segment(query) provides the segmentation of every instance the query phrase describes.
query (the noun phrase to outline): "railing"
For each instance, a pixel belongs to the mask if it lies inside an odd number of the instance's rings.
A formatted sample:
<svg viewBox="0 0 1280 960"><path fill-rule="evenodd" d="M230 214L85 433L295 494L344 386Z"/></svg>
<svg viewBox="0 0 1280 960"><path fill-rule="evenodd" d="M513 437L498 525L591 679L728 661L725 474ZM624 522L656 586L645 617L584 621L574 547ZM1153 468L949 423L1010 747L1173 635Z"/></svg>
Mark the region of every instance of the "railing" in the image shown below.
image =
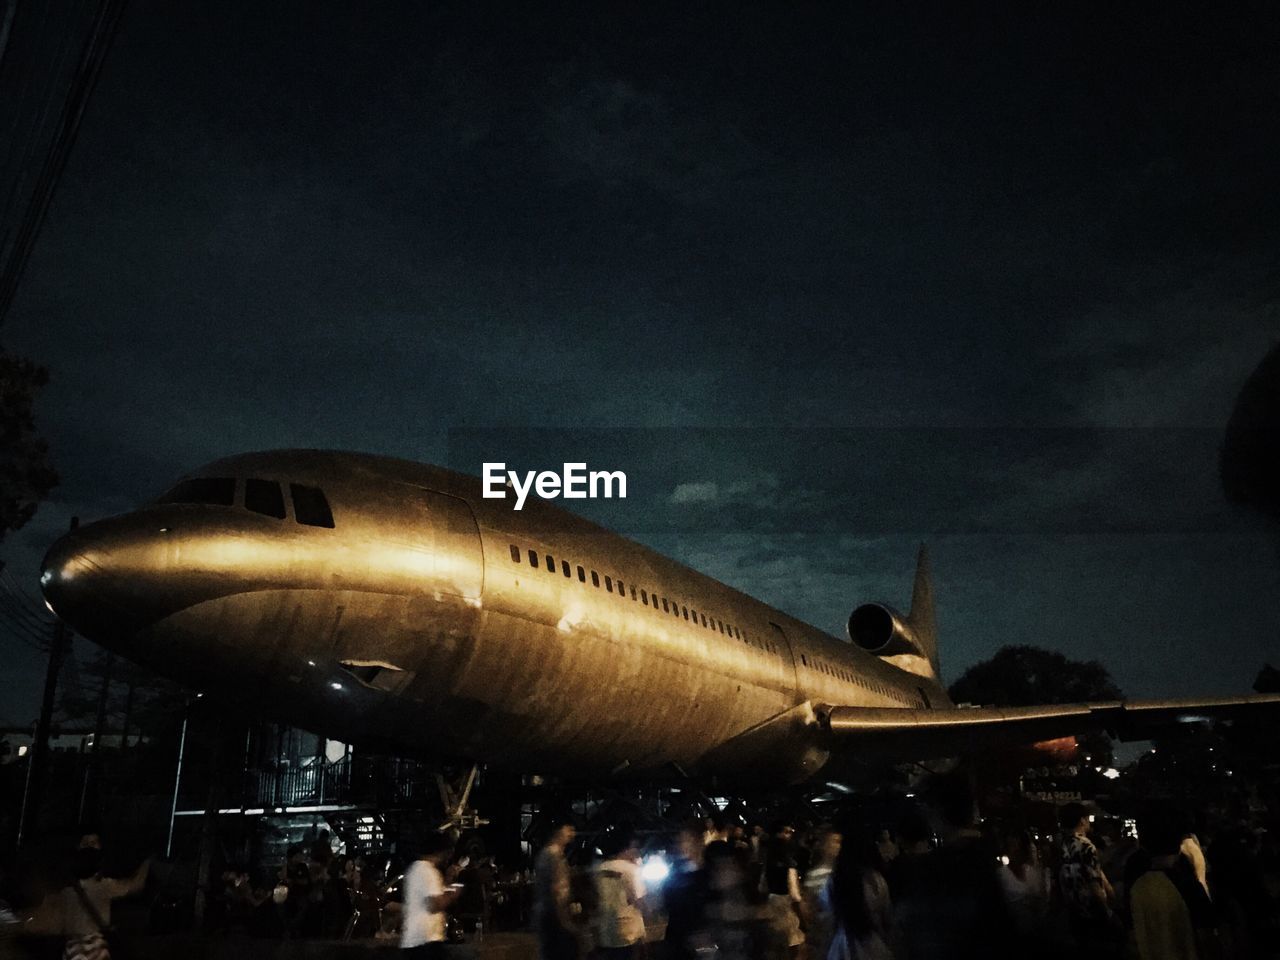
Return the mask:
<svg viewBox="0 0 1280 960"><path fill-rule="evenodd" d="M331 764L321 758L308 763L249 769L244 772L241 802L246 807L288 807L337 804L374 804L384 807L416 806L431 802L438 794L429 770L415 761L384 758L347 757Z"/></svg>

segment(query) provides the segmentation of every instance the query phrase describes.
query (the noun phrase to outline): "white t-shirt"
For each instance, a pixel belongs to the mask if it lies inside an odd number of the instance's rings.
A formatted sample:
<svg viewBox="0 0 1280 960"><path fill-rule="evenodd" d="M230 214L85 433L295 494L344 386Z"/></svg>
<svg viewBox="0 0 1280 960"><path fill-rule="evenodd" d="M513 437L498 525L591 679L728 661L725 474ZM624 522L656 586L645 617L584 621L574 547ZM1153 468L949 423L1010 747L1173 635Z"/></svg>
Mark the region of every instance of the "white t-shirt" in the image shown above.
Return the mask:
<svg viewBox="0 0 1280 960"><path fill-rule="evenodd" d="M442 875L434 864L426 860L416 860L405 874L404 885L401 948L410 948L433 942L443 942L445 938L445 915L443 911L433 912L428 907L428 898L441 896L445 889Z"/></svg>
<svg viewBox="0 0 1280 960"><path fill-rule="evenodd" d="M613 859L601 863L596 869L597 905L597 936L600 947L616 948L627 946L645 940L645 931L643 917L637 904L647 893L639 865L629 860Z"/></svg>

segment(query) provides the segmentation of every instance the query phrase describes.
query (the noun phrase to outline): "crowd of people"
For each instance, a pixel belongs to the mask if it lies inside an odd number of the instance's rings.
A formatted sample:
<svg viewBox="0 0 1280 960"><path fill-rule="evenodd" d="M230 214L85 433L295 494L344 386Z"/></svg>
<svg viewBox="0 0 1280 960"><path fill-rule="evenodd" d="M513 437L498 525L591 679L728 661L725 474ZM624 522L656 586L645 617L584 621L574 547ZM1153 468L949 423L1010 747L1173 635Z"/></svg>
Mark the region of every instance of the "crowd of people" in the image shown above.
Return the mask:
<svg viewBox="0 0 1280 960"><path fill-rule="evenodd" d="M371 872L364 857L335 854L329 832L321 830L312 842L291 844L283 864L276 872L252 871L238 864L223 870L207 912L209 928L266 937L311 937L338 938L345 935L353 920L376 910L380 878Z"/></svg>
<svg viewBox="0 0 1280 960"><path fill-rule="evenodd" d="M635 837L624 828L605 834L595 864L574 871L566 854L575 834L571 822L560 822L536 861L533 923L541 960L651 960L655 952L676 960L859 960L926 958L1100 957L1145 960L1224 960L1280 956L1280 859L1274 837L1255 831L1230 830L1208 843L1172 810L1154 810L1140 822L1141 842L1131 838L1097 844L1091 839L1092 817L1079 803L1064 806L1057 836L975 822L967 796L959 790L932 819L914 810L889 829L808 827L798 836L791 823L778 821L769 829L719 821L684 824L672 849L671 873L659 884L644 882ZM645 924L664 920L662 936Z"/></svg>
<svg viewBox="0 0 1280 960"><path fill-rule="evenodd" d="M1080 803L1063 806L1055 835L1008 823L977 822L968 789L958 780L935 791L929 811L916 807L875 826L779 821L768 827L714 817L682 824L674 837L652 832L643 843L625 824L578 839L571 818L554 819L529 876L533 904L528 917L541 960L874 960L945 960L949 958L1093 957L1132 960L1261 960L1280 957L1280 835L1246 824L1207 832L1169 808L1153 808L1137 822L1138 836L1094 835L1094 817ZM430 834L397 882L370 869L361 857L347 857L323 830L309 842L292 845L282 866L255 877L233 866L207 887L205 928L263 936L336 939L378 935L397 938L406 954L439 960L445 944L461 933L454 916L477 909L466 900L497 873L487 858L477 869L444 835ZM47 898L69 959L107 960L114 901L144 888L149 864L120 879L105 875L98 837L83 837L74 859L74 876Z"/></svg>

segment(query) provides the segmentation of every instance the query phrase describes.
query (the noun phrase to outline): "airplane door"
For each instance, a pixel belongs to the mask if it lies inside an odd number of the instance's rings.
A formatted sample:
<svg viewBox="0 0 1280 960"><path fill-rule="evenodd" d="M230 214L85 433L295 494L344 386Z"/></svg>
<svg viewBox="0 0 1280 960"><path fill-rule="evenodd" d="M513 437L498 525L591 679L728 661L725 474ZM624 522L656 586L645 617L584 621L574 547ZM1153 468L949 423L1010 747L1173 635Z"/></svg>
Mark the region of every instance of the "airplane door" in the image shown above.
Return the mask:
<svg viewBox="0 0 1280 960"><path fill-rule="evenodd" d="M794 652L784 629L778 624L770 621L770 625L774 632L776 641L780 644L783 652L784 662L790 664L790 678L793 691L793 699L796 703L800 703L800 687L798 679L798 672Z"/></svg>
<svg viewBox="0 0 1280 960"><path fill-rule="evenodd" d="M480 598L483 587L483 554L478 527L469 505L462 499L424 488L404 485L404 522L396 539L410 542L413 547L426 555L424 566L430 573L434 586L446 594L468 598Z"/></svg>

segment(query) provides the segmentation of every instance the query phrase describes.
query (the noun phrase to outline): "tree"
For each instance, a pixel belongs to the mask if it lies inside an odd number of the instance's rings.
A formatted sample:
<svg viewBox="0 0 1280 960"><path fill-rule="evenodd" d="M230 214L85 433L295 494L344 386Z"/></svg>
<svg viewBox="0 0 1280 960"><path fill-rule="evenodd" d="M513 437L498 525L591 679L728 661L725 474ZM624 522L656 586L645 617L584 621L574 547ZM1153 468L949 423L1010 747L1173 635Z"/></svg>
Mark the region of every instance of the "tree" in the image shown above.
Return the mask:
<svg viewBox="0 0 1280 960"><path fill-rule="evenodd" d="M949 689L954 702L1002 706L1014 706L1122 699L1123 695L1111 678L1106 668L1096 661L1074 661L1060 653L1025 645L1005 646L990 659L970 666Z"/></svg>
<svg viewBox="0 0 1280 960"><path fill-rule="evenodd" d="M39 503L58 483L58 475L49 463L47 444L36 435L33 413L35 394L48 382L48 373L44 368L0 349L0 541L8 532L21 528L34 514Z"/></svg>
<svg viewBox="0 0 1280 960"><path fill-rule="evenodd" d="M1096 661L1074 661L1060 653L1025 645L1004 646L992 658L969 667L948 691L955 702L1000 706L1019 706L1123 699L1123 694L1113 681L1105 667ZM1110 765L1112 754L1110 740L1104 735L1096 734L1078 739L1083 751L1099 764Z"/></svg>

